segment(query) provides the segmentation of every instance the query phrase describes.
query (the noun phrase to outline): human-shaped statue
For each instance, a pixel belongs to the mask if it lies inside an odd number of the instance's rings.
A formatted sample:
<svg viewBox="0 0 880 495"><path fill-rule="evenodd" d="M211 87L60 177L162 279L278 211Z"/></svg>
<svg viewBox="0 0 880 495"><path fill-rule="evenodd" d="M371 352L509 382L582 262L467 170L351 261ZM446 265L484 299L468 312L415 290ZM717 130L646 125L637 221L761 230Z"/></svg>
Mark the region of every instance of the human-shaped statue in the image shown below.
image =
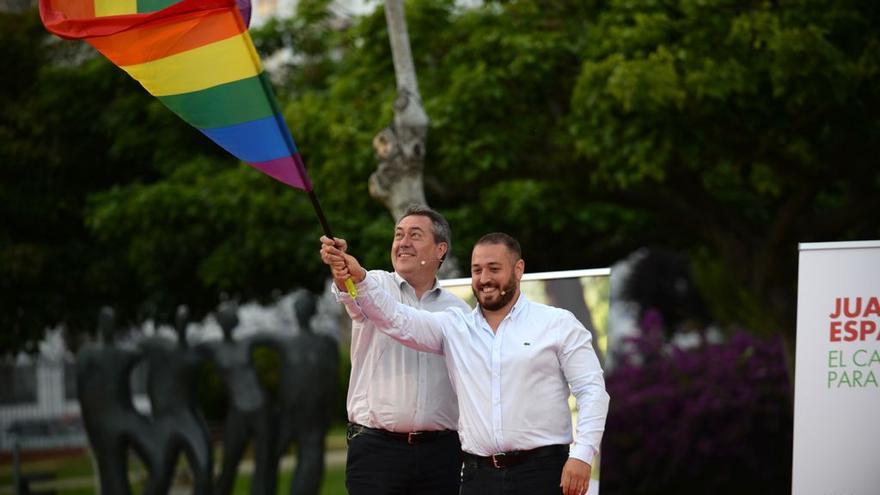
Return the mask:
<svg viewBox="0 0 880 495"><path fill-rule="evenodd" d="M281 367L279 388L280 422L279 442L277 451L278 459L282 457L291 442L298 444L297 464L290 486L290 494L295 495L318 495L324 468L324 447L325 437L331 423L334 401L338 385L339 359L336 341L328 336L315 334L312 330L311 321L316 312L316 297L310 292L302 290L292 304L299 324L300 333L292 339L282 339L278 346Z"/></svg>
<svg viewBox="0 0 880 495"><path fill-rule="evenodd" d="M99 332L103 337L104 344L93 343L84 345L77 355L77 390L83 421L98 467L101 494L106 495L126 495L132 493L128 480L128 449L132 448L140 458L150 475L142 494L147 495L158 495L162 492L155 474L161 469L162 449L149 418L137 412L132 401L130 386L131 371L139 361L140 354L137 350L113 345L115 328L115 314L112 308L106 307L101 310L98 325Z"/></svg>
<svg viewBox="0 0 880 495"><path fill-rule="evenodd" d="M223 454L221 473L217 481L215 493L219 495L227 495L232 491L239 463L249 440L253 438L254 470L251 487L251 495L275 494L277 470L274 457L274 438L275 430L271 409L251 358L252 346L248 343L238 342L233 339L233 331L238 326L237 305L233 302L223 302L215 316L223 332L223 341L206 344L207 348L227 388L229 407L224 425Z"/></svg>
<svg viewBox="0 0 880 495"><path fill-rule="evenodd" d="M212 459L211 440L207 425L198 407L196 399L196 379L201 360L196 350L188 346L186 328L189 321L189 312L187 306L179 306L176 314L175 327L178 337L177 346L164 338L157 337L145 340L142 344L148 365L147 388L158 438L164 446L162 471L156 476L162 493L166 493L171 484L179 454L183 451L193 474L193 495L210 495L212 491Z"/></svg>

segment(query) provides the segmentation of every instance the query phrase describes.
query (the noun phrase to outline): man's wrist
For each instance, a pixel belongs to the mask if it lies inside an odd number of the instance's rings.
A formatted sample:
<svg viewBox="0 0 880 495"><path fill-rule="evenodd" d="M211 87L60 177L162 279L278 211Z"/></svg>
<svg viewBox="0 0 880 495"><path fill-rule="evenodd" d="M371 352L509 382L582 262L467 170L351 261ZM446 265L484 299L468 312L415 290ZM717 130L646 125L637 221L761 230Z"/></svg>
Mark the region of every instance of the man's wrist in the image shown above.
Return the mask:
<svg viewBox="0 0 880 495"><path fill-rule="evenodd" d="M359 281L353 277L353 281L355 282L355 286L360 294L361 293L366 290L369 290L371 286L372 288L371 281L374 277L370 277L368 271L362 268L363 272L363 276Z"/></svg>
<svg viewBox="0 0 880 495"><path fill-rule="evenodd" d="M569 457L572 458L577 459L589 465L592 465L594 457L596 453L595 449L589 446L583 445L573 445L570 450Z"/></svg>

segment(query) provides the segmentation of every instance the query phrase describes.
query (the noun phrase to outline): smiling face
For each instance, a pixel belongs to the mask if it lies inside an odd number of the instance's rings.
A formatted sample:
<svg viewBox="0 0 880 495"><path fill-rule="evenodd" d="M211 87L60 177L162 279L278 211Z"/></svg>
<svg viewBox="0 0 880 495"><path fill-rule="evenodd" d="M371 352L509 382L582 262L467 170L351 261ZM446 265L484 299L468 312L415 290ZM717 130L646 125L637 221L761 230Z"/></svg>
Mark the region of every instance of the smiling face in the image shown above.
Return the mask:
<svg viewBox="0 0 880 495"><path fill-rule="evenodd" d="M472 290L480 305L484 310L491 311L501 310L509 306L519 294L519 283L524 271L524 261L502 244L484 243L475 245L472 254L471 272L472 276Z"/></svg>
<svg viewBox="0 0 880 495"><path fill-rule="evenodd" d="M407 276L422 272L430 273L432 278L440 264L440 260L446 252L447 246L446 242L436 243L433 231L431 219L422 215L411 215L402 218L396 227L391 250L392 265L395 271L406 279Z"/></svg>

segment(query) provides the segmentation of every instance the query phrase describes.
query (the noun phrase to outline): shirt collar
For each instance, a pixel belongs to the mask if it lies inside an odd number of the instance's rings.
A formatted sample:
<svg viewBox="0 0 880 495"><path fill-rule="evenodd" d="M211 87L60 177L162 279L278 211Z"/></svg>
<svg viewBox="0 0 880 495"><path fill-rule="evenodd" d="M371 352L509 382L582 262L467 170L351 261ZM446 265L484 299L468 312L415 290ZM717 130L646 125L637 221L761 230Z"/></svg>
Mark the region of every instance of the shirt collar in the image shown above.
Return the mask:
<svg viewBox="0 0 880 495"><path fill-rule="evenodd" d="M395 271L393 274L394 279L398 287L402 290L405 285L415 292L415 290L410 283L405 280L402 276ZM439 282L435 276L433 286L424 294L439 292L441 289Z"/></svg>
<svg viewBox="0 0 880 495"><path fill-rule="evenodd" d="M505 317L505 319L510 318L516 318L524 309L528 305L529 301L525 296L520 285L520 293L516 301L510 311ZM477 303L472 311L473 316L485 322L485 318L481 310L479 303Z"/></svg>
<svg viewBox="0 0 880 495"><path fill-rule="evenodd" d="M518 297L512 308L507 317L513 318L518 316L522 312L529 301L525 296L520 285L520 292Z"/></svg>

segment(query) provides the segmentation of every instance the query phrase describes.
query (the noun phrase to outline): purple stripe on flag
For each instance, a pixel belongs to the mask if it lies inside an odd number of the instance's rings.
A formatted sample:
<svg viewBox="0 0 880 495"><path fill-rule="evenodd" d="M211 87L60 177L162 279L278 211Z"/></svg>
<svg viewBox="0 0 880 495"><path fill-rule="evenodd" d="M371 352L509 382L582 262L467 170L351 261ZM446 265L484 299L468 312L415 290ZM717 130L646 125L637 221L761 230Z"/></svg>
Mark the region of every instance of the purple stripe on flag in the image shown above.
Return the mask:
<svg viewBox="0 0 880 495"><path fill-rule="evenodd" d="M249 162L249 164L270 176L290 186L310 192L313 188L305 170L304 164L298 151L292 156L288 156L260 162Z"/></svg>
<svg viewBox="0 0 880 495"><path fill-rule="evenodd" d="M249 26L251 18L251 14L252 6L250 0L236 0L236 5L239 10L241 16L244 21L245 26Z"/></svg>

